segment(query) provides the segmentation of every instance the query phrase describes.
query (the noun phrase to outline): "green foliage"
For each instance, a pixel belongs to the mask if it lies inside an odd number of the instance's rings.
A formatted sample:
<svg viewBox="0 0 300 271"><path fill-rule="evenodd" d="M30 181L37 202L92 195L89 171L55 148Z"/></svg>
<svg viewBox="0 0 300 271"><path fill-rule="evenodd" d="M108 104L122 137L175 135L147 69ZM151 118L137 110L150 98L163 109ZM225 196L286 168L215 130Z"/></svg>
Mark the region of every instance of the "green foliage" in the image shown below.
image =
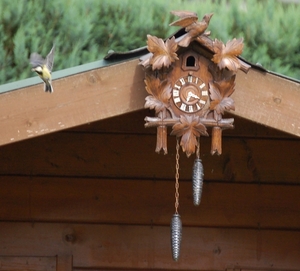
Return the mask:
<svg viewBox="0 0 300 271"><path fill-rule="evenodd" d="M213 1L185 0L170 0L166 1L156 0L31 0L24 1L15 0L0 0L0 84L33 76L28 60L31 52L37 52L45 57L55 42L56 48L54 71L102 59L110 49L117 51L126 51L146 46L146 35L150 34L158 37L165 38L172 35L179 28L168 26L170 22L176 19L169 11L174 10L188 10L196 12L201 17L206 13L214 12L209 28L212 33L211 37L227 42L229 39L243 37L245 45L242 57L254 63L260 62L267 69L300 79L300 30L299 23L300 5L294 4L284 4L278 1L239 0L227 1L217 0Z"/></svg>
<svg viewBox="0 0 300 271"><path fill-rule="evenodd" d="M245 41L245 49L242 56L254 63L258 62L268 69L300 79L300 31L299 27L294 27L299 23L300 5L289 5L279 4L274 1L262 1L258 2L253 0L247 2L248 4L244 10L236 7L234 10L234 15L235 21L233 26L230 30L233 36L243 36Z"/></svg>

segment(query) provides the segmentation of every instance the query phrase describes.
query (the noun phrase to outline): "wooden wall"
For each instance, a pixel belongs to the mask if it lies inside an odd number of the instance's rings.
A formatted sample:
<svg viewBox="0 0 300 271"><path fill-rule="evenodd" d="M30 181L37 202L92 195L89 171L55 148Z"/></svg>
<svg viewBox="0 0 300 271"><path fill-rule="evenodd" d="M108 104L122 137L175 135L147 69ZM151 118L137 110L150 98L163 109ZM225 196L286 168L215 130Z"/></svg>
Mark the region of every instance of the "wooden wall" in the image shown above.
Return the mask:
<svg viewBox="0 0 300 271"><path fill-rule="evenodd" d="M155 129L145 129L143 118L151 112L144 110L118 117L0 147L0 270L119 270L123 269L172 270L225 270L229 271L252 270L300 270L300 139L235 117L236 129L224 131L222 156L210 156L210 138L201 138L201 157L204 166L205 180L201 205L195 208L192 203L191 173L194 157L186 158L185 154L181 153L180 166L180 213L183 224L183 237L179 262L173 262L170 247L170 222L174 209L175 137L168 137L169 155L155 154Z"/></svg>

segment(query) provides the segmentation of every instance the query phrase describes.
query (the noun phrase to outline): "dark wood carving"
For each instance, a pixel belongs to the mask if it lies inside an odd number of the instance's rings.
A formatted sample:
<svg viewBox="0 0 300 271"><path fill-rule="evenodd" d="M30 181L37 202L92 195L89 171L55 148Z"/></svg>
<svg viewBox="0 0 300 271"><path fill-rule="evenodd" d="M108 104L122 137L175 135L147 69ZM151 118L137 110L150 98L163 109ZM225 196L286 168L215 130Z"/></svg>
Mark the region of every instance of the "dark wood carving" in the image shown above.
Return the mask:
<svg viewBox="0 0 300 271"><path fill-rule="evenodd" d="M223 112L236 109L231 96L235 89L235 77L238 69L247 72L250 66L237 57L243 52L243 39L232 39L225 44L217 39L213 40L209 38L210 32L206 31L213 14L206 14L200 22L196 13L181 11L173 11L172 13L180 18L169 25L178 26L185 28L186 34L177 39L173 36L165 41L154 36L147 35L147 41L149 54L141 59L140 64L145 68L145 79L146 91L150 94L146 98L145 107L155 110L157 117L145 117L145 127L157 127L157 137L156 152L162 151L167 155L167 127L172 126L171 134L179 138L182 149L188 157L195 152L199 136L209 136L207 128L211 128L212 140L211 153L221 154L222 134L222 129L233 128L234 118L223 119Z"/></svg>

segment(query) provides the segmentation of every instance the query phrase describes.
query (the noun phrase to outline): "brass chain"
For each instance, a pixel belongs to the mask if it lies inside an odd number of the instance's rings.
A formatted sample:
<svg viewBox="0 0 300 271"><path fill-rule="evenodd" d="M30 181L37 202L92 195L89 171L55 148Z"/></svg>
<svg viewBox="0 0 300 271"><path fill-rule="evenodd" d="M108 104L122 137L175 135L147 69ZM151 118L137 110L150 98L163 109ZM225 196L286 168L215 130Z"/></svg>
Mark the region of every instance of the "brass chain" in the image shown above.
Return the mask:
<svg viewBox="0 0 300 271"><path fill-rule="evenodd" d="M200 135L197 139L197 144L196 157L199 158L200 158Z"/></svg>
<svg viewBox="0 0 300 271"><path fill-rule="evenodd" d="M180 147L179 142L179 141L177 138L176 149L176 165L175 182L175 213L178 214L179 202L179 157L180 159L179 152Z"/></svg>

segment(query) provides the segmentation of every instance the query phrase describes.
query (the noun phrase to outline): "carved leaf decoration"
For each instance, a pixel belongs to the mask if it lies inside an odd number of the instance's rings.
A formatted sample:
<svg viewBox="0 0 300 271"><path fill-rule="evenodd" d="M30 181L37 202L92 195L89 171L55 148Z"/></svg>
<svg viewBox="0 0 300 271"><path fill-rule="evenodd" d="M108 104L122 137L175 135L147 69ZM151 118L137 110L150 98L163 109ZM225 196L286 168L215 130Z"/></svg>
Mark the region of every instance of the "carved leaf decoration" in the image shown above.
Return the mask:
<svg viewBox="0 0 300 271"><path fill-rule="evenodd" d="M224 114L225 110L235 110L234 102L232 98L228 97L225 97L219 104L215 109L218 114Z"/></svg>
<svg viewBox="0 0 300 271"><path fill-rule="evenodd" d="M165 107L165 106L161 101L150 95L145 98L146 101L144 107L146 108L153 109L157 112L158 112L162 111Z"/></svg>
<svg viewBox="0 0 300 271"><path fill-rule="evenodd" d="M214 83L218 86L219 92L222 98L228 97L231 96L234 91L235 83L235 81L236 75L232 75L228 80L224 79L220 81ZM211 98L213 99L212 95Z"/></svg>
<svg viewBox="0 0 300 271"><path fill-rule="evenodd" d="M148 94L150 94L156 97L158 97L158 93L160 88L161 80L160 82L159 78L155 78L154 76L148 75L146 74L145 80L144 80L146 92L147 90Z"/></svg>
<svg viewBox="0 0 300 271"><path fill-rule="evenodd" d="M209 83L210 87L209 90L212 101L210 105L210 109L215 111L214 112L214 118L215 120L219 120L221 119L221 115L224 114L225 110L235 110L234 102L232 98L228 97L234 92L234 88L235 84L234 85L235 76L232 76L230 80L223 80L219 82L215 82L215 83L211 82Z"/></svg>
<svg viewBox="0 0 300 271"><path fill-rule="evenodd" d="M169 100L170 100L172 91L172 87L169 81L168 80L164 80L166 81L163 81L161 85L161 89L162 89L159 95L160 99L164 104L168 104Z"/></svg>
<svg viewBox="0 0 300 271"><path fill-rule="evenodd" d="M226 46L220 41L216 39L213 43L213 49L215 53L215 54L212 59L213 62L217 64L220 69L227 68L232 71L237 72L237 71L241 66L241 64L237 56L241 54L243 49L244 44L243 43L243 38L239 38L241 39L234 39L226 43Z"/></svg>
<svg viewBox="0 0 300 271"><path fill-rule="evenodd" d="M168 67L174 62L179 59L176 53L177 49L177 44L174 36L170 39L166 40L165 44L162 39L149 35L147 35L148 41L147 40L148 45L148 49L153 55L151 59L150 58L150 63L152 66L152 70L159 69L163 67Z"/></svg>
<svg viewBox="0 0 300 271"><path fill-rule="evenodd" d="M146 108L155 109L156 113L157 113L168 107L168 103L171 96L172 87L168 80L160 81L159 79L152 76L146 76L145 83L146 87L146 91L151 95L145 98L146 102L144 106Z"/></svg>
<svg viewBox="0 0 300 271"><path fill-rule="evenodd" d="M173 124L171 135L176 135L177 137L181 137L180 145L182 146L182 150L186 153L188 157L193 153L195 152L195 149L197 145L197 137L200 137L200 135L204 135L208 136L208 134L206 128L200 121L200 117L198 116L190 115L192 116L184 116L180 115L180 121L174 125Z"/></svg>

